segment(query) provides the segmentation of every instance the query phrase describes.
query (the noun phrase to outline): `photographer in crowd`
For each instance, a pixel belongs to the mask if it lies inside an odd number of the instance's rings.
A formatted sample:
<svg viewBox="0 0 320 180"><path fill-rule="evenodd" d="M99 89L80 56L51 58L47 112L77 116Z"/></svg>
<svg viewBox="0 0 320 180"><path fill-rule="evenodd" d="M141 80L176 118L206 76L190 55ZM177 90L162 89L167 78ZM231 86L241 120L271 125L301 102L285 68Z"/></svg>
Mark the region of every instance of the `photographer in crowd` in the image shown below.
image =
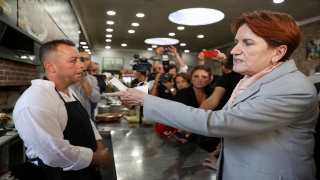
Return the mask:
<svg viewBox="0 0 320 180"><path fill-rule="evenodd" d="M178 69L176 65L174 65L174 62L170 62L169 59L161 61L166 64L164 65L160 65L158 61L154 61L154 68L153 70L157 69L157 74L155 74L155 80L149 81L149 90L151 95L157 96L166 99L171 99L176 94L177 90L177 88L174 82L174 79L177 74L181 72L187 72L188 68L188 67L184 62L177 52L177 49L173 46L171 44L171 46L165 49L164 47L158 47L156 50L156 56L162 56L163 54L167 54L177 58L180 67L180 71L178 71Z"/></svg>

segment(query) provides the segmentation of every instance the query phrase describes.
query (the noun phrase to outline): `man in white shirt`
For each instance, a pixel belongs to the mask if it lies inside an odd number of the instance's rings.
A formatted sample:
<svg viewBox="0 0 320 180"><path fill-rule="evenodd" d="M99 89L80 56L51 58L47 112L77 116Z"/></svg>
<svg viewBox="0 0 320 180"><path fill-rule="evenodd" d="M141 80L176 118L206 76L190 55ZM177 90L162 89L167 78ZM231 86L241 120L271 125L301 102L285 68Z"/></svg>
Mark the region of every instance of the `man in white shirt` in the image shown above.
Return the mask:
<svg viewBox="0 0 320 180"><path fill-rule="evenodd" d="M101 97L99 88L97 78L89 74L87 71L92 61L91 62L91 57L85 50L81 48L77 49L79 50L80 56L84 58L84 67L82 77L78 82L71 85L72 90L76 93L79 98L80 102L81 102L91 118L95 116L91 116L91 103L97 103L100 101Z"/></svg>
<svg viewBox="0 0 320 180"><path fill-rule="evenodd" d="M45 69L44 77L41 79L33 80L31 85L23 94L17 102L13 114L13 118L15 126L27 149L26 154L32 161L47 172L49 179L78 179L76 180L102 179L98 169L101 168L107 168L111 162L112 156L104 146L98 132L75 93L69 86L81 79L84 67L83 59L72 41L61 39L63 40L55 40L44 43L40 48L40 59Z"/></svg>

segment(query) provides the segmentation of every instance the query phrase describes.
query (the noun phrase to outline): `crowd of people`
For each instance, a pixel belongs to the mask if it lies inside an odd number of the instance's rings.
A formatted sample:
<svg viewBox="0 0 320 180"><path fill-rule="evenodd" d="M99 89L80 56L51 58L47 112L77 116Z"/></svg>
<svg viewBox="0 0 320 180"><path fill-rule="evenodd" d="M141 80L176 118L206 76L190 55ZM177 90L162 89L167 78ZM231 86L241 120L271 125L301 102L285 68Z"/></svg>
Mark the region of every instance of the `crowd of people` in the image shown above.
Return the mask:
<svg viewBox="0 0 320 180"><path fill-rule="evenodd" d="M294 60L289 60L290 56L300 43L301 39L299 29L292 17L284 13L265 11L254 11L240 16L231 23L231 30L235 36L235 45L228 56L216 49L217 56L211 58L221 63L221 75L213 75L210 67L205 65L205 48L198 54L198 65L189 70L185 63L174 46L168 47L169 51L164 53L164 47L157 47L155 56L160 56L165 53L176 58L177 64L173 61L166 67L154 60L152 74L138 73L137 79L132 81L131 87L137 86L139 82L147 81L149 85L149 95L133 88L123 91L106 94L110 96L118 96L126 107L131 108L135 105L143 106L144 117L148 123L159 123L178 128L183 137L176 137L177 141L194 143L208 152L208 157L204 160L203 165L217 170L217 179L315 179L316 169L314 158L314 131L319 112L317 93L314 85L320 82L316 76L309 79L316 79L313 83L297 70ZM90 54L81 49L77 49L72 41L62 39L44 43L40 49L40 59L45 69L44 78L32 81L31 87L27 89L18 101L14 110L13 117L17 129L27 148L27 155L33 162L46 171L49 178L54 179L102 179L98 169L109 167L113 157L104 146L94 123L94 110L101 97L101 93L115 91L112 85L98 84L99 64L92 62ZM165 72L172 78L166 79L160 78Z"/></svg>

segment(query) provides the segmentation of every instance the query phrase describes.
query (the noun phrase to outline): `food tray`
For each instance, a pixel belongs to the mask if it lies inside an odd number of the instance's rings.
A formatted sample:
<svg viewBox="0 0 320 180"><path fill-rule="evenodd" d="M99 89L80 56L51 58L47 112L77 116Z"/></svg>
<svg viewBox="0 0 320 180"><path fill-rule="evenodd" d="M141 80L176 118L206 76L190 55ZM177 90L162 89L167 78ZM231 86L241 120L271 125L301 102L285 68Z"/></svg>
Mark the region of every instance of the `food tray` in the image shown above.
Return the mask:
<svg viewBox="0 0 320 180"><path fill-rule="evenodd" d="M123 114L117 113L105 113L103 114L98 114L95 119L98 121L119 121L121 119L122 115Z"/></svg>

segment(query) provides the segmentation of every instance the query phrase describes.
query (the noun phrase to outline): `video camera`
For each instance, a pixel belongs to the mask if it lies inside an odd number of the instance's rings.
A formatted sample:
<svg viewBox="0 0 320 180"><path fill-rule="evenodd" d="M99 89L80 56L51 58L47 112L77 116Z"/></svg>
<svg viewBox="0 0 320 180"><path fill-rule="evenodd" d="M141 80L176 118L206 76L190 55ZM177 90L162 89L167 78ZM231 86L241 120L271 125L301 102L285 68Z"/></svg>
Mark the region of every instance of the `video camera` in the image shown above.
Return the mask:
<svg viewBox="0 0 320 180"><path fill-rule="evenodd" d="M160 56L162 57L154 56L153 56L150 58L149 59L145 57L139 58L139 54L134 54L134 61L133 59L130 63L131 66L132 64L132 70L148 75L150 74L152 65L147 61L149 60L158 61L162 61L163 68L165 72L166 73L161 74L160 79L162 82L166 82L171 81L172 77L172 75L170 74L168 74L169 68L169 57L167 53L165 51L165 53ZM169 51L167 48L167 52Z"/></svg>
<svg viewBox="0 0 320 180"><path fill-rule="evenodd" d="M161 57L153 56L150 58L149 59L145 57L139 58L139 54L134 54L134 61L133 59L130 63L131 66L132 64L132 70L134 70L138 72L145 73L143 74L148 75L150 74L152 65L148 62L148 60L159 61L161 61Z"/></svg>

